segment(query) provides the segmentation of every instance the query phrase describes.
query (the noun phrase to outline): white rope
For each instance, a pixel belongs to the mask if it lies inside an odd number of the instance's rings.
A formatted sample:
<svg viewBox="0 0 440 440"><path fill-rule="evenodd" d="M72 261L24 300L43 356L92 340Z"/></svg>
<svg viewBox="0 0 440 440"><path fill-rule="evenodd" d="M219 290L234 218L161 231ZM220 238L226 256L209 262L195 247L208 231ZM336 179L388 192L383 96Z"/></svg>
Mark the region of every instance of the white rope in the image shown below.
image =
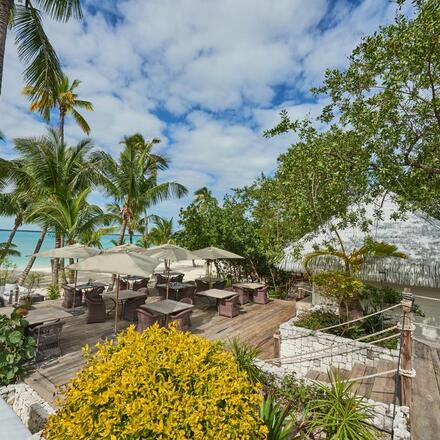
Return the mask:
<svg viewBox="0 0 440 440"><path fill-rule="evenodd" d="M423 299L435 301L440 301L440 298L435 298L429 297L418 295L413 295L413 297Z"/></svg>
<svg viewBox="0 0 440 440"><path fill-rule="evenodd" d="M351 379L351 377L349 380L350 382L361 381L363 380L381 376L393 373L395 373L399 370L396 369L392 369L394 370L390 370L382 372L364 376Z"/></svg>

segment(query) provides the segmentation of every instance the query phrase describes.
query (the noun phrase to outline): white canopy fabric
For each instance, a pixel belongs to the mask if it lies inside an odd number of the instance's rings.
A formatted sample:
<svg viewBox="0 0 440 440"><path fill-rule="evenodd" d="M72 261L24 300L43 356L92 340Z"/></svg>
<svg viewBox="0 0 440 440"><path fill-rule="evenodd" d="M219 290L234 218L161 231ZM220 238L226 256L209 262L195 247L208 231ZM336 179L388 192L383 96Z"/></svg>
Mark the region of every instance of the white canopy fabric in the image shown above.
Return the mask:
<svg viewBox="0 0 440 440"><path fill-rule="evenodd" d="M159 260L145 255L141 255L133 252L121 251L116 253L102 253L83 260L79 262L66 267L73 270L124 275L150 276L153 271L160 262Z"/></svg>
<svg viewBox="0 0 440 440"><path fill-rule="evenodd" d="M120 245L105 249L101 252L106 254L109 253L119 253L132 252L141 254L145 254L148 249L132 244L124 244Z"/></svg>
<svg viewBox="0 0 440 440"><path fill-rule="evenodd" d="M191 252L184 248L171 244L166 244L152 248L146 250L145 255L148 255L149 257L156 258L161 260L176 261L199 259L197 255Z"/></svg>
<svg viewBox="0 0 440 440"><path fill-rule="evenodd" d="M228 251L212 246L205 248L194 251L192 252L200 258L207 260L230 259L244 259L244 257L238 255Z"/></svg>
<svg viewBox="0 0 440 440"><path fill-rule="evenodd" d="M61 258L87 258L96 255L100 253L99 249L79 244L74 244L66 246L52 249L33 254L33 256L38 257Z"/></svg>

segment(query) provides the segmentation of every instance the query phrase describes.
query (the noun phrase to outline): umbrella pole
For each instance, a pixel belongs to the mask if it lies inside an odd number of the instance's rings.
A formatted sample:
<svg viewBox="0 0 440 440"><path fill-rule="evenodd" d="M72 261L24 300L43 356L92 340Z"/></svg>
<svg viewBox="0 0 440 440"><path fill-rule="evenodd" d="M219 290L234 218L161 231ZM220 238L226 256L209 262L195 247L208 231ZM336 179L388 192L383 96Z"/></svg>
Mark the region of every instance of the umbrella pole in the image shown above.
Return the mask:
<svg viewBox="0 0 440 440"><path fill-rule="evenodd" d="M72 314L76 313L75 312L76 296L77 279L78 271L75 271L74 282L74 288L73 301ZM79 260L77 257L77 264Z"/></svg>
<svg viewBox="0 0 440 440"><path fill-rule="evenodd" d="M170 271L168 268L167 275L167 282L166 295L166 299L168 299L169 293L169 283L170 275Z"/></svg>
<svg viewBox="0 0 440 440"><path fill-rule="evenodd" d="M119 280L120 276L118 273L116 276L116 299L115 312L114 329L114 333L115 337L117 333L117 327L119 307L119 294L120 284Z"/></svg>

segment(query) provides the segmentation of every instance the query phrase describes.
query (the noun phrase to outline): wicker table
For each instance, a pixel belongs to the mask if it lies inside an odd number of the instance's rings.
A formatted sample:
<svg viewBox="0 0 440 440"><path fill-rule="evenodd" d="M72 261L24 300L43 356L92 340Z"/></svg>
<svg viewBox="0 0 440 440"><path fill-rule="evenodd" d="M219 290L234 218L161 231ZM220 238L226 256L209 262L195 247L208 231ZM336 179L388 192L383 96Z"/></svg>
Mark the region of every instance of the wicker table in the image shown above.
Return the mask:
<svg viewBox="0 0 440 440"><path fill-rule="evenodd" d="M123 316L125 305L125 303L127 300L143 296L145 296L145 293L131 290L121 290L119 293L119 302L120 300L122 306L121 309L121 316ZM108 298L112 300L115 304L116 306L117 295L115 291L111 291L111 292L104 293L101 295L103 299Z"/></svg>
<svg viewBox="0 0 440 440"><path fill-rule="evenodd" d="M185 303L167 299L142 305L140 307L150 311L158 313L166 316L170 314L179 312L193 308L194 306L190 304Z"/></svg>
<svg viewBox="0 0 440 440"><path fill-rule="evenodd" d="M233 287L237 287L249 290L257 290L257 289L265 287L265 284L261 283L251 282L246 283L246 282L244 283L235 283L234 282Z"/></svg>

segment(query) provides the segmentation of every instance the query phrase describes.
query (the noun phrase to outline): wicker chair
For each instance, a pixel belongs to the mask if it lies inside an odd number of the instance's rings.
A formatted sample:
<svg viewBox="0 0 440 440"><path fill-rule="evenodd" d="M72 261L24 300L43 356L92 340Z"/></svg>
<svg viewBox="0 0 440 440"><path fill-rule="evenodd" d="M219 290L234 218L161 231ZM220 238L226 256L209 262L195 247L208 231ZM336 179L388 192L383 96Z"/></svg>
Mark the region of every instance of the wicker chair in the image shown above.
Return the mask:
<svg viewBox="0 0 440 440"><path fill-rule="evenodd" d="M76 293L75 295L75 290L73 287L66 285L63 286L64 294L64 298L62 303L62 307L69 309L73 308L73 306L78 307L82 305L83 295L81 290L80 289L76 289ZM74 295L75 297L75 306L74 303Z"/></svg>
<svg viewBox="0 0 440 440"><path fill-rule="evenodd" d="M104 294L105 288L104 286L100 286L98 287L94 287L89 293L84 296L87 296L89 298L93 298L100 297L100 296L103 292Z"/></svg>
<svg viewBox="0 0 440 440"><path fill-rule="evenodd" d="M269 302L268 293L268 288L266 285L265 287L257 289L253 294L253 299L254 303L259 304L266 304Z"/></svg>
<svg viewBox="0 0 440 440"><path fill-rule="evenodd" d="M220 280L222 281L217 281L213 283L212 287L213 289L217 289L224 290L226 286L226 280Z"/></svg>
<svg viewBox="0 0 440 440"><path fill-rule="evenodd" d="M194 304L194 300L190 297L185 297L181 299L180 302L183 303L189 304L193 305Z"/></svg>
<svg viewBox="0 0 440 440"><path fill-rule="evenodd" d="M86 324L94 323L105 322L106 318L106 307L103 298L100 296L94 297L90 297L86 296L85 299L87 306L88 311L86 319Z"/></svg>
<svg viewBox="0 0 440 440"><path fill-rule="evenodd" d="M137 313L136 311L138 307L144 304L147 298L147 294L143 296L138 297L130 299L129 299L125 302L123 312L123 319L129 321L135 321L137 317Z"/></svg>
<svg viewBox="0 0 440 440"><path fill-rule="evenodd" d="M167 319L167 325L171 323L176 323L176 328L181 331L189 331L190 329L191 322L190 318L192 313L192 310L185 310L183 311L178 313L172 314L169 315Z"/></svg>
<svg viewBox="0 0 440 440"><path fill-rule="evenodd" d="M54 356L61 356L60 335L65 322L61 320L58 320L54 322L41 324L29 329L29 333L36 339L36 349L34 359L37 362L41 361Z"/></svg>
<svg viewBox="0 0 440 440"><path fill-rule="evenodd" d="M142 288L148 288L148 286L149 278L143 278L142 280L134 282L133 285L133 289L131 290L138 291Z"/></svg>
<svg viewBox="0 0 440 440"><path fill-rule="evenodd" d="M249 292L245 289L238 287L234 287L233 289L239 296L239 304L242 305L248 304L250 301L250 299Z"/></svg>
<svg viewBox="0 0 440 440"><path fill-rule="evenodd" d="M160 273L156 273L155 275L156 279L156 287L157 285L158 284L166 284L168 279L168 278Z"/></svg>
<svg viewBox="0 0 440 440"><path fill-rule="evenodd" d="M229 298L219 301L218 306L218 312L220 316L224 316L229 317L231 318L236 316L239 315L239 296L238 294Z"/></svg>
<svg viewBox="0 0 440 440"><path fill-rule="evenodd" d="M201 279L195 279L196 288L196 292L200 292L202 291L209 290L209 283Z"/></svg>
<svg viewBox="0 0 440 440"><path fill-rule="evenodd" d="M196 289L195 286L189 286L191 287L186 287L184 288L179 290L178 293L181 300L184 299L191 299L193 303L194 302L195 292Z"/></svg>
<svg viewBox="0 0 440 440"><path fill-rule="evenodd" d="M166 298L166 296L167 288L163 286L156 286L157 291L160 297L161 296L162 298ZM170 290L169 291L170 293Z"/></svg>
<svg viewBox="0 0 440 440"><path fill-rule="evenodd" d="M158 323L160 326L161 316L162 315L152 313L147 310L142 308L138 308L137 310L136 308L137 318L136 331L140 332L141 333L149 327L155 323Z"/></svg>
<svg viewBox="0 0 440 440"><path fill-rule="evenodd" d="M170 276L170 282L179 282L179 283L183 282L184 274L180 274L176 275Z"/></svg>
<svg viewBox="0 0 440 440"><path fill-rule="evenodd" d="M120 292L122 290L127 290L129 287L128 281L127 281L120 279L119 280L119 288ZM116 285L115 288L116 290Z"/></svg>

